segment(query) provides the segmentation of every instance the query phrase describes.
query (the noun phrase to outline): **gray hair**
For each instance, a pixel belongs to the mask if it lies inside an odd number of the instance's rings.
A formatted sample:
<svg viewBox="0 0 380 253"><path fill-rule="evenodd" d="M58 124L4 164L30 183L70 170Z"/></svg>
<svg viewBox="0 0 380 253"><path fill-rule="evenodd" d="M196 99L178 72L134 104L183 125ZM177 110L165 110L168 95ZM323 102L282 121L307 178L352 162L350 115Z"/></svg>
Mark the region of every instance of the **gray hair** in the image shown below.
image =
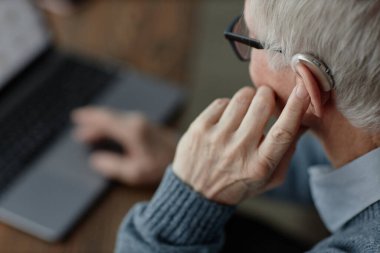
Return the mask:
<svg viewBox="0 0 380 253"><path fill-rule="evenodd" d="M335 81L336 107L355 126L373 132L380 132L380 0L250 0L248 7L253 13L254 24L252 24L257 38L269 45L271 67L278 68L288 66L293 55L297 53L309 53L321 59L332 71ZM279 54L274 52L271 48L282 48L285 53Z"/></svg>

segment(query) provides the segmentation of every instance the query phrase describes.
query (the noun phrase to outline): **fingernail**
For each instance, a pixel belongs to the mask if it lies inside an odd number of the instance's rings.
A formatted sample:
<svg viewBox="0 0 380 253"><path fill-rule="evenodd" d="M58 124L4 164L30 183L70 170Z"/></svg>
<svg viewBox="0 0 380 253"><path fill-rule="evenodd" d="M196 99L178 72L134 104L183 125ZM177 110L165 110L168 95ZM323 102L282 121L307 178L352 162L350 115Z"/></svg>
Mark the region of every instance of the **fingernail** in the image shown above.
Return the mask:
<svg viewBox="0 0 380 253"><path fill-rule="evenodd" d="M302 98L300 99L304 99L307 98L309 94L308 93L305 87L302 83L298 83L296 89L296 93L297 97Z"/></svg>

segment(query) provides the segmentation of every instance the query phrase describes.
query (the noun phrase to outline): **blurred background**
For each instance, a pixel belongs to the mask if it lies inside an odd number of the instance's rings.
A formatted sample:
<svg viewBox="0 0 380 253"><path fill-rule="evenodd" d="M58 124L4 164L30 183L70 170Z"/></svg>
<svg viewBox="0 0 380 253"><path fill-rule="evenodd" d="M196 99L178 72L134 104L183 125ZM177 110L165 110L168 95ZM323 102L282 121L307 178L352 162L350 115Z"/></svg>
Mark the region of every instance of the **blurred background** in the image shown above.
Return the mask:
<svg viewBox="0 0 380 253"><path fill-rule="evenodd" d="M188 106L180 127L185 130L187 126L197 114L215 98L220 97L229 97L239 88L246 85L251 85L247 70L248 64L239 62L224 37L223 32L232 19L241 13L244 1L212 0L194 0L190 1L180 0L161 0L157 1L149 0L142 1L134 0L85 0L69 1L77 4L75 8L52 5L50 0L46 0L47 13L48 20L53 29L56 43L61 48L79 53L97 59L114 62L175 82L182 87L186 88L190 93Z"/></svg>
<svg viewBox="0 0 380 253"><path fill-rule="evenodd" d="M239 61L224 38L223 32L233 18L242 13L244 0L153 0L76 0L68 1L62 0L63 4L51 4L51 0L39 1L45 6L47 19L51 26L56 43L60 48L99 60L120 64L128 68L133 68L166 80L172 81L177 85L186 89L189 94L188 103L179 123L181 132L185 131L193 119L214 99L220 97L230 97L242 86L251 85L248 73L248 64ZM309 245L313 244L327 235L313 207L306 207L293 203L261 197L250 200L242 204L238 211L245 215L264 222L281 233Z"/></svg>

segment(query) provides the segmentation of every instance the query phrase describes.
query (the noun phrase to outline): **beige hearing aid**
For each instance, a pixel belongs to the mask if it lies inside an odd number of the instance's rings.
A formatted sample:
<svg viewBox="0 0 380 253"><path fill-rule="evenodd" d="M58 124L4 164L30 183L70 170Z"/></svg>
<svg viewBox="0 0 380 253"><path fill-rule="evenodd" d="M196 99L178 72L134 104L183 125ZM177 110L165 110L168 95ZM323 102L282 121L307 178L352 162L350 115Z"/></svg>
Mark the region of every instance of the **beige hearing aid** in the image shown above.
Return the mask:
<svg viewBox="0 0 380 253"><path fill-rule="evenodd" d="M321 88L322 90L327 92L334 88L334 80L330 69L321 61L315 57L311 55L307 54L297 54L292 57L291 64L293 71L294 71L299 75L297 71L297 67L295 67L299 64L303 64L307 66L312 73L318 80L322 87Z"/></svg>

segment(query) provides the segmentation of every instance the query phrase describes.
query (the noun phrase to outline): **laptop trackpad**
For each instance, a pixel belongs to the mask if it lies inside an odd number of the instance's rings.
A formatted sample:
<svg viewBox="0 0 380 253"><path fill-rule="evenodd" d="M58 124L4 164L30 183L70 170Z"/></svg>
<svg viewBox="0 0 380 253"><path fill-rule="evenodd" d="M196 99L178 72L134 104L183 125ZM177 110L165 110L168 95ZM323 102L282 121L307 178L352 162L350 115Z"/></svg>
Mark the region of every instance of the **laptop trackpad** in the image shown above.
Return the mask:
<svg viewBox="0 0 380 253"><path fill-rule="evenodd" d="M48 241L53 241L65 234L68 230L78 218L78 213L87 208L106 187L109 184L102 177L89 168L87 163L88 149L72 140L68 130L49 150L42 160L37 160L28 171L12 187L11 194L6 194L1 198L0 213L0 218L9 222L20 229L36 235Z"/></svg>

